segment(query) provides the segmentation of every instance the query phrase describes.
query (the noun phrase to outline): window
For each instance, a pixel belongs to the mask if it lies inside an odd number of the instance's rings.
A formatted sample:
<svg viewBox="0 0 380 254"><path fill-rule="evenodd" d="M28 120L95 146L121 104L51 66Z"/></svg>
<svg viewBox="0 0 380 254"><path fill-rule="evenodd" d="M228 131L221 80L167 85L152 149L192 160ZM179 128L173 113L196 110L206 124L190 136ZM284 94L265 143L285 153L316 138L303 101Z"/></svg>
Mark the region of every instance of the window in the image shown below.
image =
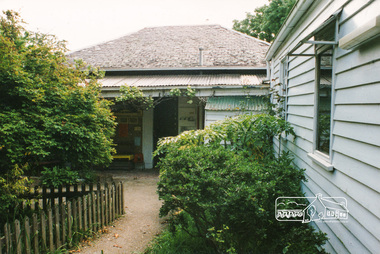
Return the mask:
<svg viewBox="0 0 380 254"><path fill-rule="evenodd" d="M332 49L328 49L328 50L322 53L317 56L317 92L317 100L316 104L317 108L316 121L316 150L328 155L330 154L331 115L332 85Z"/></svg>
<svg viewBox="0 0 380 254"><path fill-rule="evenodd" d="M280 98L279 104L282 109L281 115L286 121L287 119L287 104L288 86L288 82L289 62L288 57L287 55L281 63L281 84L279 93L280 97L279 100Z"/></svg>
<svg viewBox="0 0 380 254"><path fill-rule="evenodd" d="M334 59L335 49L338 43L337 40L337 28L339 25L339 16L342 10L338 10L317 28L298 43L293 49L288 52L288 57L298 57L302 56L315 58L315 86L314 129L313 151L309 152L307 156L327 171L333 171L331 152L332 122L331 123L333 108L334 86ZM305 44L311 44L314 48L314 52L298 50Z"/></svg>
<svg viewBox="0 0 380 254"><path fill-rule="evenodd" d="M322 29L318 33L314 35L316 60L316 100L315 107L316 105L315 114L315 149L326 156L329 157L331 153L330 141L331 137L331 121L332 105L333 83L333 57L335 45L335 22L331 22Z"/></svg>

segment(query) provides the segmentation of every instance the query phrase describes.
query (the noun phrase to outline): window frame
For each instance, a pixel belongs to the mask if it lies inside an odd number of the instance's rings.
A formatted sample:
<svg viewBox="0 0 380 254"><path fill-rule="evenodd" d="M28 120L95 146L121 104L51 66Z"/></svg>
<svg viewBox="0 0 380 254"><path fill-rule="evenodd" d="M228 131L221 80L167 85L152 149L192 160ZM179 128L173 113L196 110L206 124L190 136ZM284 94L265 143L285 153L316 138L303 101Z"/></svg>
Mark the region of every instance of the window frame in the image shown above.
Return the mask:
<svg viewBox="0 0 380 254"><path fill-rule="evenodd" d="M332 123L333 103L334 77L334 46L328 46L319 52L315 49L316 54L315 59L315 94L314 92L315 97L314 102L315 100L314 107L314 126L313 130L314 132L314 144L313 146L314 152L316 151L324 155L324 158L331 158L332 138ZM320 90L322 74L322 69L321 62L322 57L325 52L331 50L332 50L331 61L332 69L331 67L331 72L330 105L330 113L329 144L329 148L327 153L321 150L319 146L320 141L319 130L320 132L320 127L319 123L320 119L320 112L321 108L320 101Z"/></svg>
<svg viewBox="0 0 380 254"><path fill-rule="evenodd" d="M338 31L339 23L338 18L330 22L334 24L334 38L333 43L329 42L318 48L319 43L314 45L315 59L315 79L314 106L313 129L313 151L310 153L308 153L308 157L318 164L323 168L328 171L333 171L334 169L332 162L333 160L333 139L334 111L335 107L334 103L335 99L335 84L336 76L335 72L336 68L336 56L338 41ZM330 129L329 152L328 154L318 150L318 127L319 93L320 63L320 57L325 51L332 49L331 90Z"/></svg>
<svg viewBox="0 0 380 254"><path fill-rule="evenodd" d="M288 95L289 85L288 87L289 81L289 57L287 54L281 61L280 76L280 80L281 84L279 90L279 94L283 99L282 103L281 101L281 106L283 109L282 115L281 115L285 121L288 121Z"/></svg>

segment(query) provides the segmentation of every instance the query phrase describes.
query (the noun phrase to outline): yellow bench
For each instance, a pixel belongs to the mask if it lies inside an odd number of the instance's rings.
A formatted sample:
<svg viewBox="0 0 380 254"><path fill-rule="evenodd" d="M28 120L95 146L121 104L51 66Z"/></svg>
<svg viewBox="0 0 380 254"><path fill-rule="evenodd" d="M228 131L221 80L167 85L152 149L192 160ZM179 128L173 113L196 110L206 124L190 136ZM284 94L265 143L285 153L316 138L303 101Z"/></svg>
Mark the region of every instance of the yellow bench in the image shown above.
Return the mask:
<svg viewBox="0 0 380 254"><path fill-rule="evenodd" d="M116 159L124 159L133 160L134 159L134 155L114 155L113 158Z"/></svg>

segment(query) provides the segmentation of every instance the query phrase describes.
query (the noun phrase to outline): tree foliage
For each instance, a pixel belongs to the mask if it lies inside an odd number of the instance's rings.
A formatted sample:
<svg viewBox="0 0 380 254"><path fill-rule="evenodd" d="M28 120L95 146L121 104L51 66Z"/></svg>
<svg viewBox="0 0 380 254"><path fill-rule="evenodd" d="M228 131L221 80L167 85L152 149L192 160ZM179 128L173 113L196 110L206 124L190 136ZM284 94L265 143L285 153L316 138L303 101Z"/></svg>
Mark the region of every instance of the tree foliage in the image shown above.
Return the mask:
<svg viewBox="0 0 380 254"><path fill-rule="evenodd" d="M266 5L256 8L253 14L248 12L245 19L241 20L234 20L233 29L268 42L272 42L279 31L282 25L286 19L289 13L295 4L296 0L270 0L270 4Z"/></svg>
<svg viewBox="0 0 380 254"><path fill-rule="evenodd" d="M120 96L115 98L115 103L112 108L116 112L120 110L126 109L132 111L147 110L154 107L154 99L150 96L145 96L142 91L138 87L126 85L122 85L120 89Z"/></svg>
<svg viewBox="0 0 380 254"><path fill-rule="evenodd" d="M65 43L56 40L54 36L26 31L22 26L22 22L18 14L8 10L0 20L0 170L8 170L16 164L21 165L27 164L32 167L48 162L56 162L57 164L68 165L75 169L88 168L94 165L105 165L111 162L113 149L111 137L114 133L115 121L110 109L110 102L100 98L100 85L96 80L103 75L96 69L85 66L83 62L70 63L65 56Z"/></svg>

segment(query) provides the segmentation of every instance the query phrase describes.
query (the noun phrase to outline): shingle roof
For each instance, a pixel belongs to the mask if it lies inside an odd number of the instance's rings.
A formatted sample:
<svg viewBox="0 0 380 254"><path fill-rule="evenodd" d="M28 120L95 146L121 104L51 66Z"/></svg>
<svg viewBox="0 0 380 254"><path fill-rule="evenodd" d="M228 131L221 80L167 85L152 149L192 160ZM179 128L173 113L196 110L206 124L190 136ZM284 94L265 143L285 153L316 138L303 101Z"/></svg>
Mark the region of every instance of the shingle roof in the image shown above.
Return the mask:
<svg viewBox="0 0 380 254"><path fill-rule="evenodd" d="M107 76L101 80L103 87L119 87L123 85L136 86L141 88L144 87L159 87L182 86L188 86L197 87L201 86L206 87L213 86L255 86L262 85L262 82L265 78L265 74L246 75L236 74L220 74L218 75L143 75L121 76Z"/></svg>
<svg viewBox="0 0 380 254"><path fill-rule="evenodd" d="M68 55L71 58L81 58L87 63L105 69L146 69L195 68L200 67L200 52L199 48L203 48L202 67L266 67L265 54L270 45L263 41L229 29L224 28L218 25L201 25L199 26L174 26L146 28L132 34L101 44L74 52Z"/></svg>

